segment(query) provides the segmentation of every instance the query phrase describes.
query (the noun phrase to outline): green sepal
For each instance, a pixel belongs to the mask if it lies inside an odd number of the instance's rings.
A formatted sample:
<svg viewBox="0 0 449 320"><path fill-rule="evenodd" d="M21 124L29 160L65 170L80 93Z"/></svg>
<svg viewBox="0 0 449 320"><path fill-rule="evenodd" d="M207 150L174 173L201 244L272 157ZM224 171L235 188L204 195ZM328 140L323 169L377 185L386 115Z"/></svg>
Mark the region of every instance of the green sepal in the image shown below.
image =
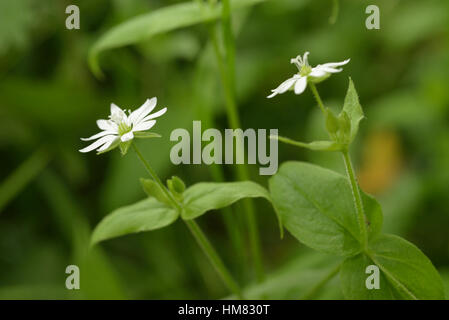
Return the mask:
<svg viewBox="0 0 449 320"><path fill-rule="evenodd" d="M159 202L166 204L170 206L174 206L170 200L158 184L154 181L150 179L147 179L141 178L140 181L142 185L143 189L148 196L156 198Z"/></svg>
<svg viewBox="0 0 449 320"><path fill-rule="evenodd" d="M325 118L326 116L325 125L326 123L326 128L330 136L335 140L336 140L337 134L340 128L340 125L339 120L329 108L327 108Z"/></svg>
<svg viewBox="0 0 449 320"><path fill-rule="evenodd" d="M344 110L339 114L338 119L340 131L340 138L342 143L349 143L351 140L351 121L347 113Z"/></svg>
<svg viewBox="0 0 449 320"><path fill-rule="evenodd" d="M183 192L184 192L186 188L185 184L180 178L176 176L172 176L172 178L167 180L167 185L168 189L172 192L173 195L177 200L182 201L183 199Z"/></svg>
<svg viewBox="0 0 449 320"><path fill-rule="evenodd" d="M153 132L148 132L138 131L133 133L135 138L159 138L162 136L158 134Z"/></svg>
<svg viewBox="0 0 449 320"><path fill-rule="evenodd" d="M120 141L119 144L120 149L122 156L126 155L127 151L128 152L130 145L131 147L132 140L131 140L124 142Z"/></svg>

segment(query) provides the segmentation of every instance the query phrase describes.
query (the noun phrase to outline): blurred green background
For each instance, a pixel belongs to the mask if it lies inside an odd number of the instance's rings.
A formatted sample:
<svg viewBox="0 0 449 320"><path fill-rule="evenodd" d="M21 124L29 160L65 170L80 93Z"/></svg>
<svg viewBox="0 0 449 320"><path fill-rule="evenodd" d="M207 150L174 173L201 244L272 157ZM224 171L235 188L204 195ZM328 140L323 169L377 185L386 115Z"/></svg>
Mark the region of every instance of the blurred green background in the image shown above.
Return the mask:
<svg viewBox="0 0 449 320"><path fill-rule="evenodd" d="M140 44L106 52L100 57L105 79L97 80L87 66L88 49L106 30L130 18L181 1L143 0L108 0L84 1L0 0L0 298L177 299L222 298L229 294L181 221L163 230L124 237L105 242L87 254L90 230L111 210L146 197L137 180L146 174L133 153L121 158L118 151L99 156L77 152L86 145L78 139L96 133L95 120L107 116L111 101L126 109L135 109L147 99L157 95L159 107L168 106L168 112L154 127L164 138L139 142L139 146L163 179L177 174L189 184L213 180L210 167L203 165L172 165L169 159L171 130L181 127L191 129L193 120L213 119L218 128L227 128L219 73L209 41L207 26L199 25L158 36ZM243 128L278 128L281 135L308 142L324 135L322 119L309 91L303 95L285 94L271 100L265 99L272 89L297 71L289 59L310 50L311 65L352 58L344 70L318 86L325 103L337 109L341 107L350 75L354 81L367 116L361 126L361 133L352 151L362 189L376 196L384 208L385 231L398 234L413 242L433 261L449 288L449 2L445 0L389 0L379 1L341 0L335 23L330 22L334 2L330 0L269 0L250 9L236 12L233 17L237 26L237 97ZM338 262L338 258L313 252L288 235L281 241L272 207L263 200L255 200L268 279L263 285L255 285L247 254L241 258L230 243L219 212L200 217L199 222L240 282L246 286L250 297L301 299ZM343 172L343 164L338 154L314 153L279 144L279 161L305 160ZM81 291L65 290L65 269L70 263L81 267ZM381 14L381 30L367 30L365 9L368 4L378 4ZM81 13L81 30L67 30L65 8L71 4L79 5ZM313 298L342 298L336 277ZM266 187L268 177L258 175L258 165L250 165L251 178ZM235 180L232 167L223 167L227 180ZM239 205L233 207L238 225L243 227Z"/></svg>

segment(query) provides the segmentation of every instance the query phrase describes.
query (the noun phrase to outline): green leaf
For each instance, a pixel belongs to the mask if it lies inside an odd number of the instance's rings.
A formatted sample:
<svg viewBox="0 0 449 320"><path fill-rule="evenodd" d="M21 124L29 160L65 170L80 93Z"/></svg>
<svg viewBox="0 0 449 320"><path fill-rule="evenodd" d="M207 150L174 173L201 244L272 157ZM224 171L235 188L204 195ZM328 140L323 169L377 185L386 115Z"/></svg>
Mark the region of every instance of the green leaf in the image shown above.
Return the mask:
<svg viewBox="0 0 449 320"><path fill-rule="evenodd" d="M359 253L361 249L361 236L354 207L351 188L347 178L330 170L306 163L298 162L287 162L282 165L277 174L270 178L269 187L274 207L281 219L283 224L292 235L307 246L323 252L337 254L343 256L350 256ZM375 199L362 193L362 198L369 223L368 230L371 238L380 232L382 224L382 214L380 206Z"/></svg>
<svg viewBox="0 0 449 320"><path fill-rule="evenodd" d="M156 198L159 201L171 207L172 206L172 202L170 200L158 184L154 181L150 179L145 179L141 178L140 181L145 192L148 196Z"/></svg>
<svg viewBox="0 0 449 320"><path fill-rule="evenodd" d="M282 142L288 144L294 145L300 147L305 148L316 151L338 151L342 150L343 146L340 144L336 142L332 141L314 141L309 143L305 143L293 140L285 137L277 136L270 136L270 139L277 139Z"/></svg>
<svg viewBox="0 0 449 320"><path fill-rule="evenodd" d="M239 182L232 182L210 183L211 182L198 183L188 188L184 193L184 209L181 217L186 220L194 219L202 215L208 211L222 208L230 205L241 199L246 198L261 197L271 201L268 191L258 184L250 181L243 181Z"/></svg>
<svg viewBox="0 0 449 320"><path fill-rule="evenodd" d="M381 235L373 240L369 245L369 254L360 254L345 261L342 266L340 275L342 288L344 295L348 299L444 299L444 290L441 278L429 259L415 246L409 242L399 237L392 235ZM378 266L380 273L380 289L375 289L367 290L365 283L367 278L370 274L365 273L366 267L370 265L374 265Z"/></svg>
<svg viewBox="0 0 449 320"><path fill-rule="evenodd" d="M179 214L175 209L170 207L154 198L149 198L131 205L120 208L114 211L103 219L97 226L93 232L91 239L91 243L92 245L104 240L113 238L129 234L158 229L165 227L173 223L178 218Z"/></svg>
<svg viewBox="0 0 449 320"><path fill-rule="evenodd" d="M135 138L158 138L162 136L158 134L153 132L138 131L133 133Z"/></svg>
<svg viewBox="0 0 449 320"><path fill-rule="evenodd" d="M349 143L351 143L355 138L357 134L359 127L359 122L364 118L364 114L361 105L360 106L358 95L354 86L352 79L349 79L349 84L347 92L344 103L343 110L342 112L346 112L349 118L351 123L350 130Z"/></svg>
<svg viewBox="0 0 449 320"><path fill-rule="evenodd" d="M168 32L179 28L191 26L199 23L212 21L220 17L222 8L221 4L218 4L213 7L206 5L201 6L198 1L192 1L168 6L133 18L111 29L105 34L94 44L89 53L89 64L92 70L98 77L102 74L98 62L99 54L104 51L110 49L137 43L142 41L147 40L156 35ZM233 0L231 3L231 10L239 9L245 7L254 5L266 0Z"/></svg>

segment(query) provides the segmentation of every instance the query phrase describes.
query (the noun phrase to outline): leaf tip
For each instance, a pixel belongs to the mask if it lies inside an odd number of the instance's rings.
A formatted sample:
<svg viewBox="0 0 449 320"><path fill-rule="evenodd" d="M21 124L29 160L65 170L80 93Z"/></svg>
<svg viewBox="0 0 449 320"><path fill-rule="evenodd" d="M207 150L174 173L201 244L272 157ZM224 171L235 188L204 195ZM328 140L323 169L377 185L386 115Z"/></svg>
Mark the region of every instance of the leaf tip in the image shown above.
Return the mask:
<svg viewBox="0 0 449 320"><path fill-rule="evenodd" d="M98 54L96 50L94 49L92 49L89 54L88 59L88 64L91 71L98 80L104 80L105 77L99 65L98 56Z"/></svg>

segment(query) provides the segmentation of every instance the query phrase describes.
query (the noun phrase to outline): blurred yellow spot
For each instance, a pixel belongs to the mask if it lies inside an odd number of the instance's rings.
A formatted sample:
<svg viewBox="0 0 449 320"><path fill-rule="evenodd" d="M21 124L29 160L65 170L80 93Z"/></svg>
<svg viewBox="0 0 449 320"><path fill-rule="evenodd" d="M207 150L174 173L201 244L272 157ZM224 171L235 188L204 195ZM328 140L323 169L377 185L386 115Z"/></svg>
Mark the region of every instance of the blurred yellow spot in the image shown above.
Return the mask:
<svg viewBox="0 0 449 320"><path fill-rule="evenodd" d="M361 167L359 171L358 177L361 188L366 192L372 194L380 194L389 188L399 176L403 163L401 145L399 137L394 131L378 131L372 133L366 140L362 152L362 156Z"/></svg>

